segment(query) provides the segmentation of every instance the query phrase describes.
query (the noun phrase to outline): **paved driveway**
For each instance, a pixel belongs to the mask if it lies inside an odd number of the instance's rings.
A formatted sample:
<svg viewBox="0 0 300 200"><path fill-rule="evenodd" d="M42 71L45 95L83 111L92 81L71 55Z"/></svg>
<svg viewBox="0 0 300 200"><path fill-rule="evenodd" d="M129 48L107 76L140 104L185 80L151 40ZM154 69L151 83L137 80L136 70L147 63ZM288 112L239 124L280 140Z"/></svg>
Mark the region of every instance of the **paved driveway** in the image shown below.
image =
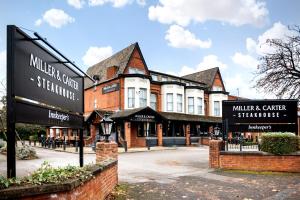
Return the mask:
<svg viewBox="0 0 300 200"><path fill-rule="evenodd" d="M153 151L147 152L127 153L119 154L119 180L122 185L126 186L127 190L127 195L124 199L168 199L172 200L177 199L277 199L300 199L300 174L286 174L260 173L217 171L208 169L208 147L180 147L175 150ZM40 166L44 160L48 160L53 166L78 165L79 161L78 154L59 152L45 149L37 148L37 152L39 159L27 161L17 161L17 175L20 176L26 175ZM0 154L0 173L6 175L6 157ZM85 154L85 164L95 162L95 154Z"/></svg>

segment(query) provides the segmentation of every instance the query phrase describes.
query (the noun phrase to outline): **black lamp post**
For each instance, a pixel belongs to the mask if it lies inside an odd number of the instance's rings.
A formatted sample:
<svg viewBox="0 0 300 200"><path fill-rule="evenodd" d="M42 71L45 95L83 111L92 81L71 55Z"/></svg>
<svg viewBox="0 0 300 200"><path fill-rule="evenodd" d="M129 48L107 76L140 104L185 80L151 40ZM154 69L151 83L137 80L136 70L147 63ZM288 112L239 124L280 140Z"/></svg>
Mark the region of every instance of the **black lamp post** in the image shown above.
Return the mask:
<svg viewBox="0 0 300 200"><path fill-rule="evenodd" d="M220 129L217 125L215 128L214 126L214 134L216 140L220 134Z"/></svg>
<svg viewBox="0 0 300 200"><path fill-rule="evenodd" d="M105 142L109 142L109 137L111 133L113 122L113 120L109 118L109 114L105 113L107 114L104 114L103 118L100 123L101 124L102 132L103 130L103 135L105 138Z"/></svg>

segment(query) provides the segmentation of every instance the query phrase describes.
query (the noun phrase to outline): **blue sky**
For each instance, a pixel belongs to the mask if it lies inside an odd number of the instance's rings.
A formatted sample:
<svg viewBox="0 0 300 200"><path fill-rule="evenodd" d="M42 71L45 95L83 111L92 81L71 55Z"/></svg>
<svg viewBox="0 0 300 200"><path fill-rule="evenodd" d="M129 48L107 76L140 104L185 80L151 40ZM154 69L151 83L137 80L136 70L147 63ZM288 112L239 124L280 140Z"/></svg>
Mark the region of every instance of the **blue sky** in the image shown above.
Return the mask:
<svg viewBox="0 0 300 200"><path fill-rule="evenodd" d="M268 38L282 38L290 33L286 26L291 25L300 25L300 15L297 10L300 6L300 1L294 0L273 0L267 1L245 0L126 0L25 0L21 1L11 0L0 1L0 79L5 78L6 24L14 24L38 32L69 58L74 61L85 71L89 66L137 41L140 45L143 54L147 64L150 69L178 75L182 75L209 68L220 66L226 88L232 95L237 95L238 87L240 96L251 98L273 98L273 94L265 94L252 88L253 84L253 74L258 63L257 58L270 50L264 46L264 41Z"/></svg>

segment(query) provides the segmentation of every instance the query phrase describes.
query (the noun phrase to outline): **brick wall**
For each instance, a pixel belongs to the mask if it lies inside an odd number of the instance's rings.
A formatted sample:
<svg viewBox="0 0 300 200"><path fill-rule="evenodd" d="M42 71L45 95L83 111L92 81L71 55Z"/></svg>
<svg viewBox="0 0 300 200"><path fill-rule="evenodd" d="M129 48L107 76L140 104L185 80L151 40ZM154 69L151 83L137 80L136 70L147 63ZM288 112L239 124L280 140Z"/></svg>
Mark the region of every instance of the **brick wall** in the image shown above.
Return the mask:
<svg viewBox="0 0 300 200"><path fill-rule="evenodd" d="M111 92L104 94L102 94L102 88L109 85L116 83L120 83L120 89L122 86L120 82L120 79L116 79L96 86L96 90L94 90L94 87L88 89L84 91L84 96L85 100L84 111L87 112L91 112L95 109L94 104L94 99L96 99L96 109L111 110L118 110L120 106L120 103L121 99L120 95L123 91L121 89L117 91Z"/></svg>
<svg viewBox="0 0 300 200"><path fill-rule="evenodd" d="M199 144L202 145L207 145L208 147L210 139L209 137L201 137L199 140Z"/></svg>
<svg viewBox="0 0 300 200"><path fill-rule="evenodd" d="M250 154L246 152L240 152L229 154L228 153L224 154L221 151L220 158L220 168L227 169L252 170L250 171L266 171L289 172L300 172L300 155L288 155L280 156L270 155L266 155L262 153L256 153Z"/></svg>
<svg viewBox="0 0 300 200"><path fill-rule="evenodd" d="M274 155L262 152L227 152L221 151L222 141L218 140L210 140L209 145L209 168L234 169L240 170L261 171L266 171L287 172L300 172L300 155Z"/></svg>
<svg viewBox="0 0 300 200"><path fill-rule="evenodd" d="M149 73L146 69L138 50L136 49L135 49L132 54L127 66L125 70L124 71L125 74L129 73L128 72L128 67L132 67L136 68L140 70L142 70L146 73L145 74L149 75Z"/></svg>
<svg viewBox="0 0 300 200"><path fill-rule="evenodd" d="M190 138L190 124L187 124L185 127L185 134L186 140L186 144L188 147L191 143Z"/></svg>
<svg viewBox="0 0 300 200"><path fill-rule="evenodd" d="M158 146L163 146L163 138L162 134L163 136L162 131L162 124L160 123L156 125L157 129L156 127L157 131L157 136L158 142Z"/></svg>
<svg viewBox="0 0 300 200"><path fill-rule="evenodd" d="M116 142L111 141L109 142L97 142L96 145L96 163L100 163L109 159L113 159L117 160L118 158L118 146Z"/></svg>
<svg viewBox="0 0 300 200"><path fill-rule="evenodd" d="M157 108L156 108L158 112L162 111L162 100L161 89L161 85L157 84L155 84L151 83L150 87L151 93L154 93L157 97Z"/></svg>

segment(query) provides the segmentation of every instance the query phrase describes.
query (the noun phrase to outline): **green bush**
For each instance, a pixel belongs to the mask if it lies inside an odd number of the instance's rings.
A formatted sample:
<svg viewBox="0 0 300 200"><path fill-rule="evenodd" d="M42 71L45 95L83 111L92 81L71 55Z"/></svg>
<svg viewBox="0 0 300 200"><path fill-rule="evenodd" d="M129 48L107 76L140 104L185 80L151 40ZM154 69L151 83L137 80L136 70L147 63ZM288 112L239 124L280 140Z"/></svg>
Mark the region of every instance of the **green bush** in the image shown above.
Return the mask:
<svg viewBox="0 0 300 200"><path fill-rule="evenodd" d="M93 176L91 170L93 166L91 165L87 165L83 167L73 166L60 167L56 168L52 167L49 163L45 161L41 166L40 168L35 171L30 175L22 178L16 178L8 179L2 176L0 176L0 189L2 189L7 188L11 186L24 185L38 185L56 183L62 183L68 180L73 179L77 179L83 182L84 181Z"/></svg>
<svg viewBox="0 0 300 200"><path fill-rule="evenodd" d="M37 158L36 151L35 149L27 145L24 145L20 147L17 147L16 152L16 157L21 160L28 160Z"/></svg>
<svg viewBox="0 0 300 200"><path fill-rule="evenodd" d="M298 149L298 138L292 133L284 132L286 133L277 132L273 132L275 133L264 133L261 137L261 143L260 145L261 151L267 152L278 155L287 154L294 152L296 152Z"/></svg>

